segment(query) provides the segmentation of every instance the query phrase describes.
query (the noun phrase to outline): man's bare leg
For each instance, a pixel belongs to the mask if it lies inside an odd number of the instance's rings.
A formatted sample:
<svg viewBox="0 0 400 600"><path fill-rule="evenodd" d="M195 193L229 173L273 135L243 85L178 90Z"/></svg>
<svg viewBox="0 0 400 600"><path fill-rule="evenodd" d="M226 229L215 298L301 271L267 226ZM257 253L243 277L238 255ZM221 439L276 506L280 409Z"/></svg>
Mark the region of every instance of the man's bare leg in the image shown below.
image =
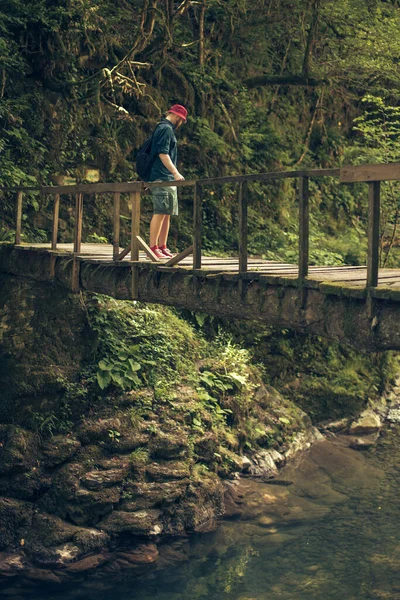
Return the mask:
<svg viewBox="0 0 400 600"><path fill-rule="evenodd" d="M153 216L150 225L150 247L152 248L157 245L158 245L158 241L163 224L164 220L167 215L161 214L153 214Z"/></svg>
<svg viewBox="0 0 400 600"><path fill-rule="evenodd" d="M162 223L161 229L159 234L158 243L159 246L166 246L169 232L170 224L170 215L164 215L164 219Z"/></svg>

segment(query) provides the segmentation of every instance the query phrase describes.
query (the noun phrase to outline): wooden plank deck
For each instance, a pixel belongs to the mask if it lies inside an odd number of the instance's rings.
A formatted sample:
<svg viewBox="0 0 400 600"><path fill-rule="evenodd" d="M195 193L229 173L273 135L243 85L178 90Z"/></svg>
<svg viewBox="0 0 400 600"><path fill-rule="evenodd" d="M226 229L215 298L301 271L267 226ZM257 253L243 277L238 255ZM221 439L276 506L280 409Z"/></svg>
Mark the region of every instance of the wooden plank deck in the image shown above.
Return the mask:
<svg viewBox="0 0 400 600"><path fill-rule="evenodd" d="M367 278L367 269L363 266L310 266L307 282L331 282L335 284L344 283L348 286L357 288L365 287ZM267 275L286 278L298 278L298 269L297 265L248 257L248 273L263 276ZM86 262L93 262L112 265L130 262L129 254L123 261L113 262L113 244L88 244L84 243L78 257ZM201 271L208 275L220 273L235 274L239 273L239 258L234 256L230 257L224 257L202 256L202 262ZM378 287L382 286L396 290L400 289L400 269L379 269ZM60 254L73 254L73 243L59 243L55 251L51 251L51 244L25 244L19 246L28 249L41 249ZM193 256L187 256L175 267L165 267L162 259L157 263L152 263L154 267L163 271L174 269L184 269L189 271L193 269ZM139 262L150 264L151 262L144 252L139 252Z"/></svg>

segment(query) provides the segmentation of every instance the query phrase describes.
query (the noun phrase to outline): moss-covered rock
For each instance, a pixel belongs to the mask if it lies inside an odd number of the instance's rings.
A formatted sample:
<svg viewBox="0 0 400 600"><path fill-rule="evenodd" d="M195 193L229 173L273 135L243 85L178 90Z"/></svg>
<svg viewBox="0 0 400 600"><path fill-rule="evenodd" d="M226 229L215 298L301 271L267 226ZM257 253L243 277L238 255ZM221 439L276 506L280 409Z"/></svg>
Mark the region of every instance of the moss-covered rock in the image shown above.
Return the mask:
<svg viewBox="0 0 400 600"><path fill-rule="evenodd" d="M31 529L32 525L33 513L33 504L10 498L0 497L0 550L11 549L15 547L20 547Z"/></svg>
<svg viewBox="0 0 400 600"><path fill-rule="evenodd" d="M0 475L30 470L37 464L38 452L38 442L37 438L33 433L13 425L0 425Z"/></svg>
<svg viewBox="0 0 400 600"><path fill-rule="evenodd" d="M145 510L131 512L127 512L119 510L115 511L105 519L99 523L99 527L109 533L117 534L130 533L139 536L157 536L161 534L163 530L162 518L162 511L153 509Z"/></svg>
<svg viewBox="0 0 400 600"><path fill-rule="evenodd" d="M34 420L39 428L44 422L44 413L55 415L60 407L59 393L62 389L61 379L73 379L90 353L91 341L86 316L78 297L67 293L60 287L45 283L38 285L26 279L0 274L0 376L2 395L0 406L0 422L14 422L26 425Z"/></svg>
<svg viewBox="0 0 400 600"><path fill-rule="evenodd" d="M131 512L156 507L162 507L168 505L185 496L190 480L184 480L160 483L152 482L143 482L138 483L134 482L128 483L124 486L123 500L120 506L122 511Z"/></svg>
<svg viewBox="0 0 400 600"><path fill-rule="evenodd" d="M184 434L176 429L174 434L167 434L159 433L150 440L149 447L150 457L162 459L178 459L187 456L189 447L187 435Z"/></svg>

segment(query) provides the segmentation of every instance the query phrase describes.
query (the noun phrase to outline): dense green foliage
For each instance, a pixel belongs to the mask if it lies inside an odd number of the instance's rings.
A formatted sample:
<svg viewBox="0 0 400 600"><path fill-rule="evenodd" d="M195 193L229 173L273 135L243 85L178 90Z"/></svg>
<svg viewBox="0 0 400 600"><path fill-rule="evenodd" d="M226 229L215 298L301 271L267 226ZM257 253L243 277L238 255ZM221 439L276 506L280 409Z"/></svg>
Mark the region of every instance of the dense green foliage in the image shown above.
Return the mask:
<svg viewBox="0 0 400 600"><path fill-rule="evenodd" d="M345 162L396 160L398 83L400 9L397 1L369 0L299 0L295 3L282 0L209 0L193 1L119 0L66 0L58 3L51 0L0 0L0 186L50 183L59 174L82 178L84 166L100 168L103 181L134 179L133 154L171 102L186 103L190 114L189 124L180 133L181 170L186 177L280 170L301 166L335 167ZM321 263L362 262L365 258L366 187L341 185L329 179L312 182L312 259ZM251 186L250 227L250 251L270 257L292 259L296 256L296 194L292 183ZM228 187L208 190L205 200L205 248L215 252L236 250L237 203L235 190ZM398 194L391 188L385 196L387 209L383 224L383 260L389 266L396 261ZM30 193L25 202L24 238L42 240L48 236L48 222L38 212L47 212L45 200ZM105 202L87 202L85 235L110 235L110 215ZM182 215L172 231L177 248L190 240L190 196L184 194ZM9 194L1 194L5 209L0 237L6 238L12 225L13 199ZM62 215L65 224L61 238L68 239L70 213L65 199Z"/></svg>
<svg viewBox="0 0 400 600"><path fill-rule="evenodd" d="M393 381L399 369L399 353L390 352L369 354L363 354L355 349L321 337L303 334L285 329L281 330L242 320L234 321L216 318L201 314L193 314L183 311L184 316L202 331L207 340L212 340L222 332L230 336L235 344L249 352L252 364L259 365L265 383L273 386L303 409L315 423L332 420L357 414L370 400L375 401Z"/></svg>

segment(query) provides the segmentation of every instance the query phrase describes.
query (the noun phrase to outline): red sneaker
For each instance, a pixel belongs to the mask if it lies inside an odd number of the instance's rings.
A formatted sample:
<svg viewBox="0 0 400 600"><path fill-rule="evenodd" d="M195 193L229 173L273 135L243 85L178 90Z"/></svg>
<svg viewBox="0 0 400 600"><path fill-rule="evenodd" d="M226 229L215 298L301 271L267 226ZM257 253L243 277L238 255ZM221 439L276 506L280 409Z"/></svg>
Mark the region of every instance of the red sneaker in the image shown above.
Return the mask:
<svg viewBox="0 0 400 600"><path fill-rule="evenodd" d="M162 253L164 257L171 258L174 256L169 249L165 246L160 246L159 249Z"/></svg>
<svg viewBox="0 0 400 600"><path fill-rule="evenodd" d="M156 245L157 246L150 247L150 248L154 254L155 254L157 258L162 259L166 258L166 257L158 246Z"/></svg>

